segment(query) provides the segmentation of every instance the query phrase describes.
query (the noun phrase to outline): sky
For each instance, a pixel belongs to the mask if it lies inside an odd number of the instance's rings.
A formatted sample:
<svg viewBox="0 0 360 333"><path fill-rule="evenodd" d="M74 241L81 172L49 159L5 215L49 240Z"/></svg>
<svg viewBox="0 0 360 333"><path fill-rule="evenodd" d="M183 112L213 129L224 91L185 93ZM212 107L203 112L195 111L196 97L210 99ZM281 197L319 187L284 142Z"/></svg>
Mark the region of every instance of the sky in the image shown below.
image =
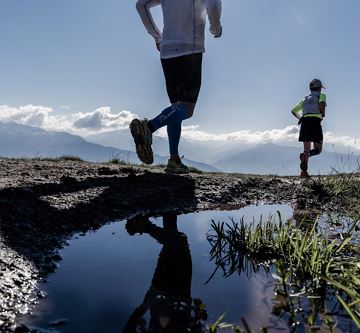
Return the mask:
<svg viewBox="0 0 360 333"><path fill-rule="evenodd" d="M199 139L226 140L242 133L266 141L269 136L296 132L296 120L290 113L290 109L307 94L309 81L316 77L321 79L326 87L328 106L323 126L327 136L349 143L354 142L358 149L360 100L358 90L360 86L360 44L358 40L360 25L360 0L223 0L223 37L216 40L207 32L203 71L203 83L194 117L184 122L186 135ZM135 0L26 0L1 0L0 5L0 121L15 121L54 130L65 130L82 135L126 128L133 116L152 118L169 104L158 53L151 38L146 32L135 9ZM161 13L159 7L153 11L158 23L162 27Z"/></svg>

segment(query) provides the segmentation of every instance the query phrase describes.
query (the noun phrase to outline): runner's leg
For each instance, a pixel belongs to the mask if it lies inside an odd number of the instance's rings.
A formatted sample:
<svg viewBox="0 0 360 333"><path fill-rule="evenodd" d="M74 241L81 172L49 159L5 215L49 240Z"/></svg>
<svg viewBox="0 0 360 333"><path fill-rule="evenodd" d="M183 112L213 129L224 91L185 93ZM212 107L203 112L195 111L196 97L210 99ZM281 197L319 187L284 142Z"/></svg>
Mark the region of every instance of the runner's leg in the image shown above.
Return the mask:
<svg viewBox="0 0 360 333"><path fill-rule="evenodd" d="M309 157L309 155L311 148L311 142L305 141L307 142L303 142L304 150L305 155L308 157Z"/></svg>
<svg viewBox="0 0 360 333"><path fill-rule="evenodd" d="M304 148L304 152L300 154L300 166L301 172L302 170L301 176L308 176L307 172L308 168L308 165L309 151L311 147L311 142L305 141L303 143Z"/></svg>
<svg viewBox="0 0 360 333"><path fill-rule="evenodd" d="M314 141L314 148L310 150L309 155L310 157L313 156L319 155L322 151L322 143L315 143Z"/></svg>
<svg viewBox="0 0 360 333"><path fill-rule="evenodd" d="M162 64L166 81L167 92L173 109L178 109L170 113L166 110L157 117L150 121L149 127L155 129L167 125L167 131L169 139L170 158L179 158L178 147L181 135L181 125L183 120L190 118L193 114L200 89L201 83L202 61L202 54L191 54L191 55L170 59L163 59Z"/></svg>

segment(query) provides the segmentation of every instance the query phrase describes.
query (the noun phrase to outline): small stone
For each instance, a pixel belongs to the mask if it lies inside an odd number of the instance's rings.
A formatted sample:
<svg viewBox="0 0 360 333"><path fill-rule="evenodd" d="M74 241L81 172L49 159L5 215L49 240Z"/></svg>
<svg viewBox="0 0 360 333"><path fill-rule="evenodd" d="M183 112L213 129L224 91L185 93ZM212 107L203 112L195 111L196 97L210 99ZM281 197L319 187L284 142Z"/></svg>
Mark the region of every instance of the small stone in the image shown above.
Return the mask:
<svg viewBox="0 0 360 333"><path fill-rule="evenodd" d="M98 174L101 175L114 175L119 173L119 171L114 169L111 169L107 167L102 167L98 169Z"/></svg>
<svg viewBox="0 0 360 333"><path fill-rule="evenodd" d="M61 175L60 181L65 184L69 184L76 183L77 181L74 177L63 175L62 177Z"/></svg>

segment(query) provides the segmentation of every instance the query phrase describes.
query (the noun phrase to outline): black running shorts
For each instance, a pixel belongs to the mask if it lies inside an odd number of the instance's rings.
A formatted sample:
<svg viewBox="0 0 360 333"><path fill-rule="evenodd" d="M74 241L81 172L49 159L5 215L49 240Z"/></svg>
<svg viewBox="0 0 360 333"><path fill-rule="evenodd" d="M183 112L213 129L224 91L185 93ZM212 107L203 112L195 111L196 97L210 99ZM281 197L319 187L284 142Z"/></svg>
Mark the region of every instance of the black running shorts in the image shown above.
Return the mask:
<svg viewBox="0 0 360 333"><path fill-rule="evenodd" d="M202 66L202 53L193 54L167 59L161 59L163 69L166 82L167 93L172 104L181 101L195 104L197 101L201 86Z"/></svg>
<svg viewBox="0 0 360 333"><path fill-rule="evenodd" d="M323 144L323 133L321 123L321 119L316 117L303 117L301 121L301 125L299 139L300 142L311 142Z"/></svg>

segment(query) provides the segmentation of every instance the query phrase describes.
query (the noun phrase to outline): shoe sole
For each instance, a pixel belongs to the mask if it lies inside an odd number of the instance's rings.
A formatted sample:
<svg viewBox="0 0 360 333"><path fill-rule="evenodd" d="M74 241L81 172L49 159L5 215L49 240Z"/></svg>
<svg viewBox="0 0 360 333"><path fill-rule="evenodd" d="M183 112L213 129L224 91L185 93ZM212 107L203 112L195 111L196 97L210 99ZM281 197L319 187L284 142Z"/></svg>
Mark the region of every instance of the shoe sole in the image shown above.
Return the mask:
<svg viewBox="0 0 360 333"><path fill-rule="evenodd" d="M300 169L305 172L307 172L308 166L306 161L306 157L304 153L301 153L300 156L300 161L301 161L300 165Z"/></svg>
<svg viewBox="0 0 360 333"><path fill-rule="evenodd" d="M144 127L144 126L140 120L136 119L134 119L130 124L130 130L134 140L136 148L136 152L138 157L140 161L146 164L151 164L154 162L153 153L151 146L147 141L146 138L146 133Z"/></svg>
<svg viewBox="0 0 360 333"><path fill-rule="evenodd" d="M180 174L178 175L183 174L183 175L185 174L189 174L189 171L187 170L183 170L173 169L165 168L165 173L174 174Z"/></svg>

